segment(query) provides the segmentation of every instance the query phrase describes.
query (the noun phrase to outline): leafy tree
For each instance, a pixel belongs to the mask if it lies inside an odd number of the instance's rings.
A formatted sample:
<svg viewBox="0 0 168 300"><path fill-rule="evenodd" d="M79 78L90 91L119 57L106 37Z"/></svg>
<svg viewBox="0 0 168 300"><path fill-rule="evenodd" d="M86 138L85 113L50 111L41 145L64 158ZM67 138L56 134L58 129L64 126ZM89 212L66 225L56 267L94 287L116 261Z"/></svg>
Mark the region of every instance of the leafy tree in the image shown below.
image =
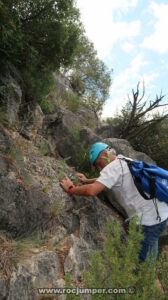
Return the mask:
<svg viewBox="0 0 168 300"><path fill-rule="evenodd" d="M96 50L94 49L94 45L89 41L84 32L80 36L80 40L78 46L76 50L76 55L71 70L68 70L69 78L72 89L80 96L82 96L84 101L93 111L98 118L98 112L101 112L103 105L109 94L109 90L111 83L111 72L99 58L98 58Z"/></svg>
<svg viewBox="0 0 168 300"><path fill-rule="evenodd" d="M75 7L74 0L0 0L0 52L1 62L0 66L1 72L8 64L8 62L13 63L19 70L21 72L25 87L25 103L39 102L42 108L46 107L46 97L53 87L53 79L52 72L59 69L63 66L69 66L73 61L81 32L81 26L78 9Z"/></svg>
<svg viewBox="0 0 168 300"><path fill-rule="evenodd" d="M159 166L168 169L168 158L167 154L168 142L168 117L161 122L153 124L146 130L132 139L130 139L130 141L135 150L136 150L147 153ZM153 118L157 120L159 118L160 120L160 115L156 114Z"/></svg>
<svg viewBox="0 0 168 300"><path fill-rule="evenodd" d="M68 65L72 60L74 54L74 50L77 45L80 28L79 13L76 7L75 9L73 0L27 0L1 0L0 5L0 11L1 21L0 25L1 29L1 36L0 55L5 59L7 59L15 63L21 68L29 67L29 64L35 64L39 69L45 66L49 66L53 71L61 65Z"/></svg>

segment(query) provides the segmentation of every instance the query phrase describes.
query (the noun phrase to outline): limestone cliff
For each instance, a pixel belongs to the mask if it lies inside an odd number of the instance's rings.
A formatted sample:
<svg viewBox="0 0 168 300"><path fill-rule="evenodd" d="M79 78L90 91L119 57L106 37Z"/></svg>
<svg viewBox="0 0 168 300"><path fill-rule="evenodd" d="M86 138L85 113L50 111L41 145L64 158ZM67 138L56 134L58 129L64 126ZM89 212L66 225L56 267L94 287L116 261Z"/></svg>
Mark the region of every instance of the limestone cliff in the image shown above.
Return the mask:
<svg viewBox="0 0 168 300"><path fill-rule="evenodd" d="M127 141L107 136L105 140L88 127L85 116L89 113L84 110L75 114L64 108L56 107L52 113L44 115L39 105L27 106L27 110L22 109L25 104L23 83L16 71L10 66L8 74L0 78L3 89L3 98L1 92L1 106L3 113L1 117L0 134L0 255L0 299L15 300L31 300L40 299L37 288L44 287L64 287L64 274L69 272L76 286L82 286L82 271L88 267L88 253L97 249L102 249L105 236L104 225L108 217L120 222L122 228L124 218L126 214L116 201L116 195L109 191L103 193L98 197L81 197L77 196L69 197L60 186L59 181L64 175L75 176L75 169L82 170L89 170L89 166L84 156L92 143L98 141L104 141L116 149L118 153L134 158L152 161L147 155L134 151ZM64 295L58 295L56 299L65 299ZM123 228L123 236L127 236Z"/></svg>

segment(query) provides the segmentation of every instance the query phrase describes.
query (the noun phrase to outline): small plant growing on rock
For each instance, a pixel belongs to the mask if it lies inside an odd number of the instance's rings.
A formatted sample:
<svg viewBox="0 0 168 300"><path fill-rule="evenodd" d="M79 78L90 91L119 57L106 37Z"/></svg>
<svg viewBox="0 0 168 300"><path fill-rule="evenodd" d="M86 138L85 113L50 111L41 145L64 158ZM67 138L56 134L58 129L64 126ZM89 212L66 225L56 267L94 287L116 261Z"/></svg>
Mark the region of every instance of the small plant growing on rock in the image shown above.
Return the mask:
<svg viewBox="0 0 168 300"><path fill-rule="evenodd" d="M86 167L89 163L88 156L90 146L85 143L85 142L81 140L80 133L80 132L82 128L80 125L76 124L75 124L71 127L70 132L72 136L70 142L69 140L69 144L72 149L74 149L75 157L76 164L78 165L78 169L81 171L84 171Z"/></svg>
<svg viewBox="0 0 168 300"><path fill-rule="evenodd" d="M57 217L60 212L62 208L61 203L56 202L52 204L50 208L50 217L51 219Z"/></svg>
<svg viewBox="0 0 168 300"><path fill-rule="evenodd" d="M19 161L23 161L23 154L18 144L16 144L16 143L12 145L7 151L5 157L6 159L12 162Z"/></svg>
<svg viewBox="0 0 168 300"><path fill-rule="evenodd" d="M54 177L55 176L51 176L48 183L43 187L43 192L47 193L52 186L53 185Z"/></svg>
<svg viewBox="0 0 168 300"><path fill-rule="evenodd" d="M74 287L71 282L71 278L69 273L66 273L65 276L65 288L67 289L71 289L71 291ZM73 293L67 293L66 300L78 300L78 299L80 300L81 298L80 296Z"/></svg>
<svg viewBox="0 0 168 300"><path fill-rule="evenodd" d="M32 186L33 184L33 180L32 176L28 173L26 173L23 179L24 184L28 187Z"/></svg>

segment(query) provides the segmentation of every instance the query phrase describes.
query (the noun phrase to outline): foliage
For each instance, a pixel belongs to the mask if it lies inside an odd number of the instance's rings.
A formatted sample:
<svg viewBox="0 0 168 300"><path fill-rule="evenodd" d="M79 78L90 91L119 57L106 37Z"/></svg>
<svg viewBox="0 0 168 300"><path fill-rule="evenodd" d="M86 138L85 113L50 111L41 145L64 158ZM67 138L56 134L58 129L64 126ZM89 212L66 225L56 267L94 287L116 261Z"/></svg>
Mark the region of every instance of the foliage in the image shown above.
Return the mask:
<svg viewBox="0 0 168 300"><path fill-rule="evenodd" d="M56 89L50 95L50 97L54 99L54 103L55 102L57 106L60 106L65 108L73 112L74 113L78 112L82 104L82 100L80 98L75 92L71 92L65 89L64 89L58 92Z"/></svg>
<svg viewBox="0 0 168 300"><path fill-rule="evenodd" d="M128 241L122 241L121 228L118 222L109 220L105 226L106 236L104 247L103 251L96 251L90 254L90 261L88 270L83 272L84 284L86 288L107 288L111 287L116 289L123 288L128 292L124 294L124 299L145 299L163 299L163 296L155 286L156 272L156 266L151 262L149 262L149 257L144 263L139 263L138 259L138 255L140 248L140 243L143 237L141 230L141 225L137 230L135 218L130 222L129 233L129 237ZM121 299L121 294L106 294L106 299ZM91 296L94 299L104 299L104 294L96 294ZM133 296L130 291L129 287L135 287L135 292Z"/></svg>
<svg viewBox="0 0 168 300"><path fill-rule="evenodd" d="M10 146L7 150L5 154L5 158L10 161L13 162L23 161L23 155L22 150L21 150L19 145L16 143L14 143L14 144Z"/></svg>
<svg viewBox="0 0 168 300"><path fill-rule="evenodd" d="M67 273L65 275L65 288L68 289L72 289L73 287L72 283L71 285L71 280L70 275L71 274ZM69 293L68 295L67 293L66 300L77 300L75 299L79 300L81 299L79 295L76 295L72 293Z"/></svg>
<svg viewBox="0 0 168 300"><path fill-rule="evenodd" d="M88 156L90 146L84 141L82 141L80 136L81 126L78 124L73 124L70 129L71 137L69 144L72 149L74 149L75 156L74 160L75 159L76 164L81 172L86 171L87 166L89 165L89 161Z"/></svg>
<svg viewBox="0 0 168 300"><path fill-rule="evenodd" d="M6 127L9 127L9 120L8 120L6 112L4 108L2 107L0 107L0 123Z"/></svg>
<svg viewBox="0 0 168 300"><path fill-rule="evenodd" d="M168 271L167 273L168 267L168 257L166 251L162 251L161 256L160 254L160 259L158 260L157 273L160 280L162 284L164 291L165 295L165 299L167 299L168 297Z"/></svg>
<svg viewBox="0 0 168 300"><path fill-rule="evenodd" d="M50 217L51 219L56 217L61 212L62 208L61 201L60 203L56 202L52 204L50 208Z"/></svg>
<svg viewBox="0 0 168 300"><path fill-rule="evenodd" d="M55 176L51 176L48 182L43 188L43 192L47 193L52 186L53 185L54 177Z"/></svg>
<svg viewBox="0 0 168 300"><path fill-rule="evenodd" d="M51 106L46 98L53 85L52 72L62 67L68 66L72 64L78 43L79 37L81 33L81 26L78 9L75 7L74 0L4 0L0 0L0 50L1 62L0 69L4 71L9 62L14 64L21 73L23 78L26 90L25 98L27 102L32 102L33 100L40 103L42 109L45 113L51 112Z"/></svg>
<svg viewBox="0 0 168 300"><path fill-rule="evenodd" d="M0 67L1 71L8 66L8 62L12 63L21 73L23 79L25 90L25 103L35 102L39 103L44 113L51 113L53 108L50 102L49 94L54 88L53 71L58 71L62 70L66 71L70 79L71 86L74 93L65 93L62 100L66 103L68 109L76 113L84 101L94 112L97 118L101 111L104 103L108 96L111 81L110 72L102 61L98 57L93 45L88 39L82 26L80 19L79 11L74 0L0 0L0 54L2 62ZM83 95L82 99L78 98Z"/></svg>
<svg viewBox="0 0 168 300"><path fill-rule="evenodd" d="M22 257L23 259L23 257L31 254L31 250L34 248L37 248L44 245L46 241L45 240L39 232L36 236L24 238L18 239L16 239L16 248L17 260Z"/></svg>
<svg viewBox="0 0 168 300"><path fill-rule="evenodd" d="M80 35L79 43L76 51L76 55L74 59L74 62L70 71L69 79L70 79L70 83L72 88L79 96L83 96L84 100L96 114L102 110L103 105L109 94L109 90L111 83L111 72L105 65L98 57L93 45L88 39L84 33Z"/></svg>
<svg viewBox="0 0 168 300"><path fill-rule="evenodd" d="M66 177L66 176L65 172L61 171L58 176L58 180L60 181Z"/></svg>
<svg viewBox="0 0 168 300"><path fill-rule="evenodd" d="M132 139L130 139L130 142L134 148L136 150L147 153L159 166L168 169L168 159L167 155L168 139L168 119L163 120L163 121L151 126L145 131L139 135L138 135ZM157 114L152 118L158 118Z"/></svg>
<svg viewBox="0 0 168 300"><path fill-rule="evenodd" d="M40 103L40 106L44 114L52 113L53 112L53 108L52 107L51 102L46 99L42 99Z"/></svg>
<svg viewBox="0 0 168 300"><path fill-rule="evenodd" d="M20 66L29 68L29 64L36 64L39 68L42 66L49 66L53 70L62 64L65 65L69 64L72 60L77 43L80 30L79 11L75 8L73 0L65 1L67 0L56 0L58 1L50 0L4 0L6 1L1 0L0 5L0 17L1 37L0 54L5 61L7 59Z"/></svg>

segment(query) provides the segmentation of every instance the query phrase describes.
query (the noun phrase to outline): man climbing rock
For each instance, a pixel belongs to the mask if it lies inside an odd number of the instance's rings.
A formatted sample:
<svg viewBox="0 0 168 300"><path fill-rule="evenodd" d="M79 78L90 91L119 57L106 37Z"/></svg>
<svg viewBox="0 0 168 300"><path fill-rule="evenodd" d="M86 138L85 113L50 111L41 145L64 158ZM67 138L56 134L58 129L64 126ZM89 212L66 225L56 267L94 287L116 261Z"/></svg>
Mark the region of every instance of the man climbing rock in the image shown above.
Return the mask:
<svg viewBox="0 0 168 300"><path fill-rule="evenodd" d="M71 195L95 196L106 188L110 189L112 188L118 190L120 193L122 201L120 203L127 213L129 219L136 215L137 224L142 224L142 229L144 236L140 253L139 254L139 260L144 261L149 253L151 258L157 259L158 247L158 241L161 234L165 229L168 217L168 206L165 202L161 202L156 199L156 203L161 221L157 220L157 213L152 199L150 200L146 200L141 196L136 187L132 176L126 161L122 160L125 157L121 155L116 156L114 149L110 149L108 145L104 143L98 142L93 144L89 152L89 158L92 166L95 166L100 173L99 178L87 179L82 173L77 173L78 178L85 184L81 186L75 186L71 180L67 177L61 181L61 186Z"/></svg>

